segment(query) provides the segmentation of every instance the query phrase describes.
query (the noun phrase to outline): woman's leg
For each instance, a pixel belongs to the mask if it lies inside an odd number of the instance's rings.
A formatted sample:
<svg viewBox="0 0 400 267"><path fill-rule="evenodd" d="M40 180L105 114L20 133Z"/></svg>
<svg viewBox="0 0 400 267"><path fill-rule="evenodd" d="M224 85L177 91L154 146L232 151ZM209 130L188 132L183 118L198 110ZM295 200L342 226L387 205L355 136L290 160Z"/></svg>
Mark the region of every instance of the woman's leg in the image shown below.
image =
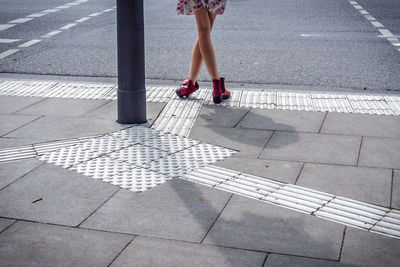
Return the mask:
<svg viewBox="0 0 400 267"><path fill-rule="evenodd" d="M205 64L210 75L213 80L219 80L220 78L218 73L216 61L215 54L211 39L212 20L215 19L215 15L210 16L210 14L205 7L195 12L196 21L198 30L198 44L202 60L204 60ZM197 69L200 61L200 68L201 66L201 62L199 59L199 54L194 50L195 56L195 62L192 61L192 65L194 65L194 73L190 74L194 76L196 74L195 71L200 71ZM197 79L194 79L193 82Z"/></svg>
<svg viewBox="0 0 400 267"><path fill-rule="evenodd" d="M199 38L197 37L196 41L193 47L192 53L192 57L190 70L189 79L193 81L193 83L196 83L198 75L199 75L202 65L203 60L202 57L199 44ZM210 31L212 31L212 30L216 16L216 14L210 13L209 12L210 22Z"/></svg>

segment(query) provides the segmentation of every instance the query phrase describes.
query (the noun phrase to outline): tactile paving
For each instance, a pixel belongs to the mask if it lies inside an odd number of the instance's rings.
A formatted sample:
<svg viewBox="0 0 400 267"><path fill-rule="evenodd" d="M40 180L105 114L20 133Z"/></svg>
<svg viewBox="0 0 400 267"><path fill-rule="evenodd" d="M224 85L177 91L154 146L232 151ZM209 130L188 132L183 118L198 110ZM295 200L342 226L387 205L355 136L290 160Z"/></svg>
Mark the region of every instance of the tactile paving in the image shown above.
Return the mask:
<svg viewBox="0 0 400 267"><path fill-rule="evenodd" d="M19 160L25 159L34 158L37 156L36 152L32 145L26 145L28 146L24 146L6 149L1 149L0 152L0 162L5 162Z"/></svg>
<svg viewBox="0 0 400 267"><path fill-rule="evenodd" d="M381 234L396 238L400 238L400 211L379 206L310 189L295 185L287 184L275 181L274 180L234 171L216 166L205 166L207 167L197 169L180 178L222 190L273 204L346 225Z"/></svg>
<svg viewBox="0 0 400 267"><path fill-rule="evenodd" d="M206 166L208 164L214 163L217 161L222 160L233 155L235 151L225 148L209 144L202 144L194 146L177 153L171 154L167 156L152 162L150 168L155 171L173 176L181 176L195 169Z"/></svg>
<svg viewBox="0 0 400 267"><path fill-rule="evenodd" d="M169 153L174 153L198 144L201 142L192 139L180 136L172 135L174 134L164 134L156 136L154 138L146 140L147 141L143 144Z"/></svg>
<svg viewBox="0 0 400 267"><path fill-rule="evenodd" d="M58 150L52 152L46 153L40 156L39 159L55 165L61 166L64 168L68 168L79 163L92 159L101 155L101 153L97 151L89 150L82 148L79 144L74 146L64 147Z"/></svg>
<svg viewBox="0 0 400 267"><path fill-rule="evenodd" d="M70 169L86 176L100 180L136 192L142 192L163 183L171 178L171 177L146 169L128 165L128 164L111 158L106 156L102 156L79 164L70 168Z"/></svg>
<svg viewBox="0 0 400 267"><path fill-rule="evenodd" d="M141 126L134 126L127 128L111 133L111 135L117 138L123 139L128 141L132 143L142 143L150 139L156 138L161 135L163 134L153 129Z"/></svg>
<svg viewBox="0 0 400 267"><path fill-rule="evenodd" d="M109 155L110 157L136 166L143 167L150 167L151 163L152 162L157 160L168 155L168 153L151 147L145 146L141 144L137 144L114 152Z"/></svg>
<svg viewBox="0 0 400 267"><path fill-rule="evenodd" d="M183 99L185 100L178 99L169 101L157 119L151 127L155 129L166 133L170 133L182 136L188 136L201 109L203 101L199 100Z"/></svg>

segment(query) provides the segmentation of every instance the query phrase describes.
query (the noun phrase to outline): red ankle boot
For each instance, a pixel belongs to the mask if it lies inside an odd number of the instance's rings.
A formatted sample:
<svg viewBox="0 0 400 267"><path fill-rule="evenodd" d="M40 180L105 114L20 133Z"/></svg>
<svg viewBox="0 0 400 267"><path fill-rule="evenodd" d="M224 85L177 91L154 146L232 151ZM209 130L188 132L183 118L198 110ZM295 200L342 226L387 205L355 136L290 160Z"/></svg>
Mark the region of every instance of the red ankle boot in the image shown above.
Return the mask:
<svg viewBox="0 0 400 267"><path fill-rule="evenodd" d="M221 79L222 95L222 99L225 100L230 98L230 91L225 88L225 78L222 78L221 76L220 81Z"/></svg>
<svg viewBox="0 0 400 267"><path fill-rule="evenodd" d="M217 104L222 102L222 91L221 80L213 80L213 101L216 105Z"/></svg>
<svg viewBox="0 0 400 267"><path fill-rule="evenodd" d="M199 89L199 85L196 80L196 82L194 86L192 81L187 79L187 80L182 81L180 88L176 90L176 93L180 98L187 97L194 92Z"/></svg>

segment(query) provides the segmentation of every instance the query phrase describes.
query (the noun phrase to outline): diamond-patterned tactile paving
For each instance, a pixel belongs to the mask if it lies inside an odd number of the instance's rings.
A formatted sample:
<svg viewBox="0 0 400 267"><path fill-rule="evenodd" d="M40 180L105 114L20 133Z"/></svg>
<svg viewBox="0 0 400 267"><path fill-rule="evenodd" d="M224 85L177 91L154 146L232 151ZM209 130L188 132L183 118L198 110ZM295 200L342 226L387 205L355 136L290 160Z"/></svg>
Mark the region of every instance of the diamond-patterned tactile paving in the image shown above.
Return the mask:
<svg viewBox="0 0 400 267"><path fill-rule="evenodd" d="M88 150L95 151L101 154L105 154L128 147L136 143L131 142L128 140L118 138L108 135L100 137L87 140L80 145L84 150Z"/></svg>
<svg viewBox="0 0 400 267"><path fill-rule="evenodd" d="M101 153L97 151L85 150L79 145L73 145L75 146L65 147L60 149L49 153L44 154L38 158L43 161L67 168L82 162L87 161L96 157L100 155Z"/></svg>
<svg viewBox="0 0 400 267"><path fill-rule="evenodd" d="M156 161L151 162L151 169L155 171L173 176L181 176L193 170L226 158L231 156L236 152L226 148L213 145L201 143L197 145L173 154L167 156L159 159Z"/></svg>
<svg viewBox="0 0 400 267"><path fill-rule="evenodd" d="M152 139L147 140L144 144L144 145L158 149L166 152L173 153L199 144L200 142L195 140L184 137L174 135L170 134L161 134L163 135L159 135Z"/></svg>
<svg viewBox="0 0 400 267"><path fill-rule="evenodd" d="M144 167L148 167L151 162L159 159L168 155L168 153L151 147L145 146L141 144L138 144L131 146L121 150L116 151L108 155L112 158L131 164L137 166Z"/></svg>
<svg viewBox="0 0 400 267"><path fill-rule="evenodd" d="M128 164L106 156L102 156L79 164L71 168L70 169L89 177L93 178L136 192L141 192L163 183L172 178L168 176L143 168L133 166Z"/></svg>
<svg viewBox="0 0 400 267"><path fill-rule="evenodd" d="M154 138L155 138L160 135L162 135L163 134L153 129L141 126L133 126L129 128L128 128L118 131L112 133L111 135L117 138L125 139L126 140L133 143L142 143L147 140Z"/></svg>

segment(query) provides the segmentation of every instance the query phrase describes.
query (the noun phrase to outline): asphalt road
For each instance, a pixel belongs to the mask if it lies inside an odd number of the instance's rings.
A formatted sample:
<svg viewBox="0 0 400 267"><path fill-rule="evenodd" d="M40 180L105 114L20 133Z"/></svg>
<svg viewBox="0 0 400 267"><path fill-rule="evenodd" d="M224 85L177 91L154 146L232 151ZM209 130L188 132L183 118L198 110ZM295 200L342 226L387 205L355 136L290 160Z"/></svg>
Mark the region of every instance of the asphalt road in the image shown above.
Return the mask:
<svg viewBox="0 0 400 267"><path fill-rule="evenodd" d="M225 14L217 17L213 37L220 72L228 81L269 88L280 87L320 90L332 89L338 91L354 90L361 91L383 91L400 93L400 46L395 46L388 39L400 37L400 0L360 0L356 1L383 26L377 28L347 0L229 0ZM94 13L109 9L116 5L116 1L104 0L90 0L56 12L48 12L42 16L0 31L0 39L19 39L11 43L0 43L0 54L11 49L21 49L13 54L0 59L0 73L23 73L47 75L106 77L117 77L116 27L116 9L108 11L72 26L51 37L42 36ZM146 78L169 82L187 78L192 46L196 36L196 26L193 16L178 16L175 10L177 0L145 0L146 70ZM0 29L13 20L73 2L57 0L0 0ZM204 67L198 80L209 81L209 75ZM42 40L30 46L21 48L17 46L31 40ZM395 36L384 36L378 29L385 29Z"/></svg>

